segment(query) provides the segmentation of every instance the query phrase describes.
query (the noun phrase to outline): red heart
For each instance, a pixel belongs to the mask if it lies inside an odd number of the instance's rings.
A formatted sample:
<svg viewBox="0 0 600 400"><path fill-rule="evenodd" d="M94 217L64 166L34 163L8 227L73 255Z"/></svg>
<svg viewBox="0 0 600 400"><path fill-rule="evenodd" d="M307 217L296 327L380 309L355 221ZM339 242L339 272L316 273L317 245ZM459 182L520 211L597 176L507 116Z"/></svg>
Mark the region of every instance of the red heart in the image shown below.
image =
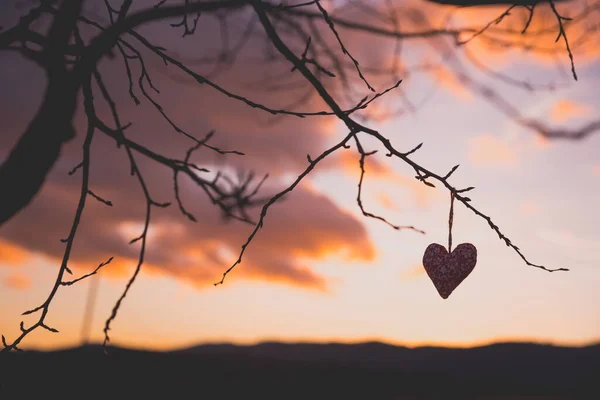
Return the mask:
<svg viewBox="0 0 600 400"><path fill-rule="evenodd" d="M436 243L432 243L427 248L423 257L423 265L426 271L442 298L446 299L459 284L469 275L476 265L477 259L477 251L475 245L468 243L463 243L459 245L449 254L445 247Z"/></svg>

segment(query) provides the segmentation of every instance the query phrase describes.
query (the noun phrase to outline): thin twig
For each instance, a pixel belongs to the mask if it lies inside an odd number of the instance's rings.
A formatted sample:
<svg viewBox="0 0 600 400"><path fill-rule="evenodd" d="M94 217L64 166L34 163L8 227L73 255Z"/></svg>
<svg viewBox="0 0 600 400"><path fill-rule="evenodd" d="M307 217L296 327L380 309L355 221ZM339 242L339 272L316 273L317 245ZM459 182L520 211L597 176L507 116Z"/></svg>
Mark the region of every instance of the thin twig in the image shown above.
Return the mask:
<svg viewBox="0 0 600 400"><path fill-rule="evenodd" d="M106 265L108 265L113 259L113 257L110 257L107 261L100 263L96 269L92 272L84 275L79 278L76 279L71 281L67 281L61 282L61 285L66 286L70 286L80 281L96 274L100 269Z"/></svg>
<svg viewBox="0 0 600 400"><path fill-rule="evenodd" d="M224 273L220 281L214 283L215 286L222 284L229 273L238 265L242 262L242 258L248 246L255 236L259 229L263 227L265 218L269 207L286 194L292 191L302 180L306 176L314 169L316 165L330 154L345 146L348 141L357 133L352 130L343 140L326 150L313 160L309 162L309 164L303 172L298 176L294 182L271 198L262 208L259 220L250 234L246 242L242 246L242 248L238 258Z"/></svg>
<svg viewBox="0 0 600 400"><path fill-rule="evenodd" d="M412 226L407 226L395 225L391 223L383 217L367 212L364 208L361 197L362 191L362 186L364 178L365 172L365 160L367 156L374 155L376 151L369 152L365 152L358 138L354 136L360 156L359 164L361 172L359 181L357 187L358 185L357 203L363 215L367 217L379 220L383 222L391 227L396 230L409 229L425 235L425 232Z"/></svg>
<svg viewBox="0 0 600 400"><path fill-rule="evenodd" d="M549 0L549 5L550 3L551 8L557 19L559 27L559 33L555 41L556 43L562 37L563 37L570 61L572 74L576 82L578 79L575 69L574 60L573 56L568 40L563 24L562 20L568 21L572 19L570 18L564 17L559 14L553 1Z"/></svg>

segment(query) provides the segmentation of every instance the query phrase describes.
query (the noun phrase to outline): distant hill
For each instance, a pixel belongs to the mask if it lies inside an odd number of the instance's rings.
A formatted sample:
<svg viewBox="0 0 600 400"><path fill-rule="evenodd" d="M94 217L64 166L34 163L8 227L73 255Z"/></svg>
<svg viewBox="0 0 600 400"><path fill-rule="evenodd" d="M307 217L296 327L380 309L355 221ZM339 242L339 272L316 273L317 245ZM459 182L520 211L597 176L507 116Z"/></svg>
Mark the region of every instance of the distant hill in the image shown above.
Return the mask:
<svg viewBox="0 0 600 400"><path fill-rule="evenodd" d="M409 348L374 342L355 344L324 344L304 343L290 344L268 342L250 346L223 344L207 344L170 352L152 352L110 348L108 355L104 355L100 346L89 346L51 352L29 352L0 355L0 399L3 393L13 393L15 399L26 399L41 393L48 395L75 395L83 399L93 394L121 398L156 398L175 399L184 398L211 399L224 398L247 399L398 399L402 398L487 399L600 399L600 345L577 348L521 343L504 343L465 349L433 347Z"/></svg>

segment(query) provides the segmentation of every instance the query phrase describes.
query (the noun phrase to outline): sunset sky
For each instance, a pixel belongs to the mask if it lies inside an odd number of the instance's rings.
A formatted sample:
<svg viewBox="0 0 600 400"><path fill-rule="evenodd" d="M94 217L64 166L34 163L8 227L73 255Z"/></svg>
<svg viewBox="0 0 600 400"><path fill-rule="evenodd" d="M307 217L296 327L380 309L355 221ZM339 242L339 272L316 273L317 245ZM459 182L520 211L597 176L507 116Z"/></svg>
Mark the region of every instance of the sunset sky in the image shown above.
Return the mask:
<svg viewBox="0 0 600 400"><path fill-rule="evenodd" d="M241 262L218 288L212 285L235 260L253 226L237 222L224 223L218 211L193 183L182 178L183 201L199 222L190 222L176 207L153 211L146 263L111 327L111 344L157 349L170 349L203 342L251 343L264 340L349 342L380 340L397 344L467 346L501 340L533 341L577 345L600 341L600 145L600 131L581 140L547 140L515 121L470 86L462 84L450 61L440 61L448 48L473 81L495 90L526 118L539 120L549 127L575 129L597 119L600 111L600 36L595 32L579 46L580 25L568 30L579 80L574 82L564 44L552 30L543 45L556 50L557 57L488 49L478 37L464 46L494 71L538 84L557 83L558 90L527 91L499 80L475 68L450 39L405 42L401 55L401 89L374 103L367 125L388 137L398 150L407 151L424 142L412 159L441 176L460 163L450 182L457 187L476 186L469 196L474 206L492 219L531 262L571 271L549 273L529 266L490 229L486 221L455 203L453 243L471 242L479 249L476 269L445 301L439 296L420 262L429 243L447 245L449 193L441 188L430 188L414 179L414 171L399 159L385 157L384 149L362 135L361 143L378 154L367 158L363 198L364 207L398 225L413 225L427 234L398 230L362 215L355 200L360 172L356 147L341 150L315 169L283 202L274 205ZM167 66L146 51L144 56L159 94L148 89L174 121L198 138L215 128L214 146L245 152L246 156L222 156L203 148L192 159L212 171L232 172L237 168L271 174L260 194L271 195L288 185L307 165L307 153L313 158L348 134L343 124L332 117L275 117L224 96ZM78 137L68 143L42 191L25 210L0 228L0 331L9 341L18 335L22 312L43 303L54 282L77 201L81 175L66 173L80 161L85 120L80 106L75 123ZM140 187L130 175L126 153L100 132L93 142L90 189L115 205L110 208L89 198L70 264L77 278L110 257L116 258L93 279L100 279L90 339L101 342L104 323L136 265L139 246L127 244L142 228L145 203ZM286 72L300 82L285 60L264 65L265 42L261 24L233 67L219 71L197 59L220 50L219 26L209 14L196 36L184 38L164 21L141 27L138 31L223 87L275 108L286 108L307 90L269 91L274 76ZM4 160L40 104L45 82L43 71L14 52L0 52L0 161ZM130 95L121 56L99 64L124 121L133 123L128 136L167 156L182 158L192 142L177 134L135 87L142 104L136 107ZM90 279L59 290L46 321L61 333L38 330L24 340L22 348L53 348L78 345ZM340 35L378 92L393 84L393 78L369 73L369 68L391 65L394 43L340 28ZM441 27L451 8L433 6L422 0L398 1L403 31L425 30L424 14L432 27ZM172 171L137 157L156 202L174 201ZM502 13L503 8L454 12L455 25L481 27ZM332 90L346 108L370 93L348 67L356 91L348 103L338 85ZM9 27L26 11L2 3L0 26ZM556 24L545 4L532 22L531 30ZM376 26L380 22L352 6L340 15ZM317 96L297 108L312 111L326 110L326 105ZM523 14L517 12L499 26L522 28ZM232 44L238 39L246 23L230 24ZM562 7L573 16L585 3L578 0ZM589 24L600 27L599 6L589 15ZM106 121L112 120L99 94L96 103ZM426 62L441 65L436 71L413 71ZM106 11L97 5L89 14L104 22ZM289 39L288 44L300 55L305 44ZM385 118L386 112L400 109L405 112ZM251 14L242 12L237 18L245 22ZM403 98L417 106L411 113ZM323 23L321 34L332 36ZM88 38L97 32L83 29Z"/></svg>

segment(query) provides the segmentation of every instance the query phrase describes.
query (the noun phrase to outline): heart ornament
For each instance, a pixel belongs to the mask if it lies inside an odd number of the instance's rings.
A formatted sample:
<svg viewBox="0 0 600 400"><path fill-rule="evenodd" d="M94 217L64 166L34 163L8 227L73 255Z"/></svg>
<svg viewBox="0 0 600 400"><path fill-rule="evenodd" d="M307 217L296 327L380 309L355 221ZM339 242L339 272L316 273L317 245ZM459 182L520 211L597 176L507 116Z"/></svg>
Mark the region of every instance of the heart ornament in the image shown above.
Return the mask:
<svg viewBox="0 0 600 400"><path fill-rule="evenodd" d="M432 243L427 248L423 257L423 265L428 275L442 298L446 299L467 276L471 273L475 266L477 261L477 249L472 243L462 243L449 253L445 247L436 243Z"/></svg>

